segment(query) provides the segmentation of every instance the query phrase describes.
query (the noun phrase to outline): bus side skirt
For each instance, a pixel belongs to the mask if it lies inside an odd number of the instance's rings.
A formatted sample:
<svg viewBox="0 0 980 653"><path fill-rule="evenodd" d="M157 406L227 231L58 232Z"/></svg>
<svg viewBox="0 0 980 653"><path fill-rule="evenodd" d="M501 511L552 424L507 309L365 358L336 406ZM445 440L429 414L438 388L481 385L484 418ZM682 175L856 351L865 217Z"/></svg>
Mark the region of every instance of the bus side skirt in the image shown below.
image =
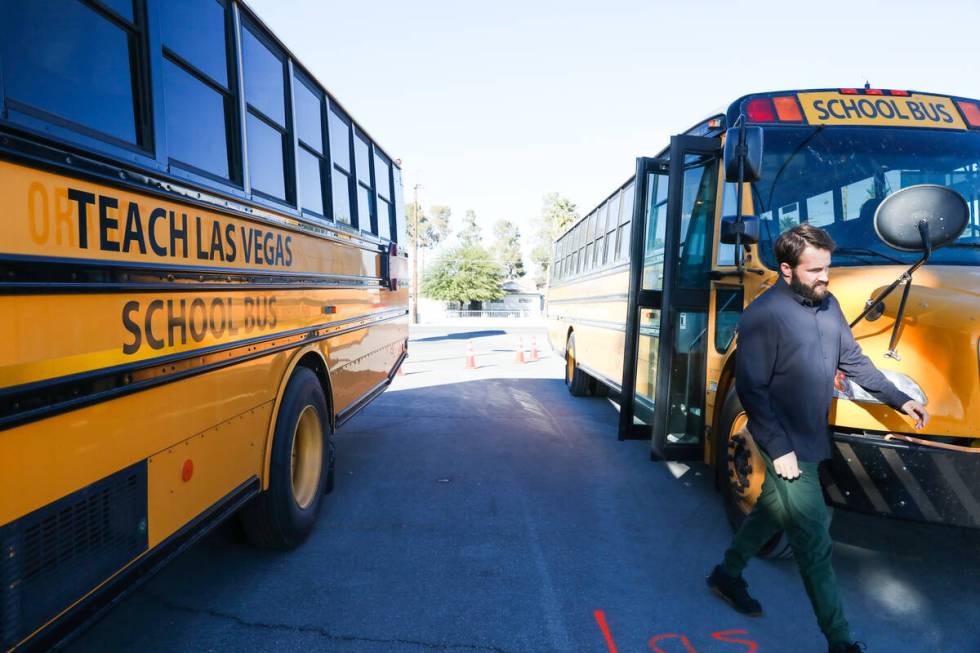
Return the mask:
<svg viewBox="0 0 980 653"><path fill-rule="evenodd" d="M19 653L31 651L45 651L65 647L110 611L121 601L140 587L173 560L234 514L260 490L259 479L253 476L152 550L134 561L110 578L26 640L12 649Z"/></svg>

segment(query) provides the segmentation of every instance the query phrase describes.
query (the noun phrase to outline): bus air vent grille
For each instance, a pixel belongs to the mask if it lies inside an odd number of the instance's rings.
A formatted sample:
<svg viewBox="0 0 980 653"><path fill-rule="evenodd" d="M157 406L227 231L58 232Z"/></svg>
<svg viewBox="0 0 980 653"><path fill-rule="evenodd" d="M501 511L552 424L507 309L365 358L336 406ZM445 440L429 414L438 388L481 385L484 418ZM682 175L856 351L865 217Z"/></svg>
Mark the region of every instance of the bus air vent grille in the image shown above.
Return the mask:
<svg viewBox="0 0 980 653"><path fill-rule="evenodd" d="M147 548L147 464L143 461L64 497L0 528L0 650L6 650L46 623Z"/></svg>

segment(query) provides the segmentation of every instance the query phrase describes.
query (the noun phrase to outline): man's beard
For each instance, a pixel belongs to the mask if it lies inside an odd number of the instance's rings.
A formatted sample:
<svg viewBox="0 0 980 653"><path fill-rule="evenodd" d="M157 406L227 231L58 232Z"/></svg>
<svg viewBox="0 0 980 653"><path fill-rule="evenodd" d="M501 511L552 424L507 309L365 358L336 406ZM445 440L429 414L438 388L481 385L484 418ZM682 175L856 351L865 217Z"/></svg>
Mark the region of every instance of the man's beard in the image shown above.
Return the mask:
<svg viewBox="0 0 980 653"><path fill-rule="evenodd" d="M800 296L814 304L820 304L829 293L828 285L823 282L817 282L812 286L805 284L797 275L793 270L790 283L792 289Z"/></svg>

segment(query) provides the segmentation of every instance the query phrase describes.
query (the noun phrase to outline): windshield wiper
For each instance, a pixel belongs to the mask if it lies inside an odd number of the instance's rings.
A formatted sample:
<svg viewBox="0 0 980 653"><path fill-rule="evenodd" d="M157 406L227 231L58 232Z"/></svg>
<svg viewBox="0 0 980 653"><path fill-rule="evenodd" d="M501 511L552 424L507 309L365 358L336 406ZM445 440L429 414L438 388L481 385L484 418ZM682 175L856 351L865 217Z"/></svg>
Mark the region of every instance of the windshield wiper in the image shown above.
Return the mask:
<svg viewBox="0 0 980 653"><path fill-rule="evenodd" d="M871 249L863 248L840 247L834 250L834 254L853 255L870 255L877 256L898 264L906 264L905 261Z"/></svg>

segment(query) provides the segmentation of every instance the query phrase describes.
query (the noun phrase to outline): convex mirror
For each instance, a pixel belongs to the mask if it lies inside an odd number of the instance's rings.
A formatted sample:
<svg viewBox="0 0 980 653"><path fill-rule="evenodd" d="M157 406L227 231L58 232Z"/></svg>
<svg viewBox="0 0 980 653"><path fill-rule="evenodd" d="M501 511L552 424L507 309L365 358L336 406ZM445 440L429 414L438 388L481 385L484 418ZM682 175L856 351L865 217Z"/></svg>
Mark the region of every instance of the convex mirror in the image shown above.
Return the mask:
<svg viewBox="0 0 980 653"><path fill-rule="evenodd" d="M925 249L919 225L925 223L931 249L936 249L957 239L963 232L969 220L969 208L964 198L956 191L946 187L932 184L922 184L901 189L887 197L878 207L874 216L874 227L879 238L892 248L903 251L921 251Z"/></svg>

